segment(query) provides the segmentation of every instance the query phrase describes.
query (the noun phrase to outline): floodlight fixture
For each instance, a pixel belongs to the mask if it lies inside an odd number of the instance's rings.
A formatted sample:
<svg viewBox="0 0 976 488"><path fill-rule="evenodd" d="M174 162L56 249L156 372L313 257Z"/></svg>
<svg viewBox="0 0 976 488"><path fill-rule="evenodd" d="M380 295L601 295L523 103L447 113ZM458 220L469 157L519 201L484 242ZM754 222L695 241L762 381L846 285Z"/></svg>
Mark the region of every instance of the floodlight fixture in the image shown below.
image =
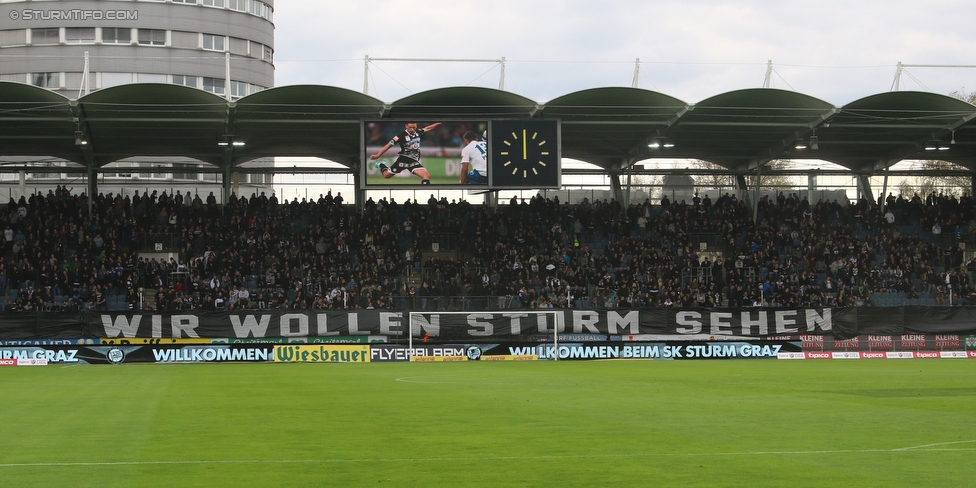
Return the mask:
<svg viewBox="0 0 976 488"><path fill-rule="evenodd" d="M235 135L231 134L221 136L217 140L217 145L223 147L233 146L236 147L241 147L245 145L244 141L237 140Z"/></svg>
<svg viewBox="0 0 976 488"><path fill-rule="evenodd" d="M655 139L648 143L647 147L653 149L666 148L670 148L674 147L674 143L669 141L665 139Z"/></svg>

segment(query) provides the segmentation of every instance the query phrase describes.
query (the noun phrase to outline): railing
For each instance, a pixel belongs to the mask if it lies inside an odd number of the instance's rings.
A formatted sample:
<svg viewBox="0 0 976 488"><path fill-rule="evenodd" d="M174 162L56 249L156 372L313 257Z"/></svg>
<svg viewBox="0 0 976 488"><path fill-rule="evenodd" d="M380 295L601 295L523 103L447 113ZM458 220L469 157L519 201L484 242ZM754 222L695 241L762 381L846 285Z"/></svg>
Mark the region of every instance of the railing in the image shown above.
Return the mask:
<svg viewBox="0 0 976 488"><path fill-rule="evenodd" d="M446 251L459 249L463 238L457 234L443 233L437 233L428 232L419 234L415 237L417 246L421 251L434 251L434 244L437 244L437 250Z"/></svg>
<svg viewBox="0 0 976 488"><path fill-rule="evenodd" d="M706 244L708 251L724 252L727 246L724 236L715 232L689 232L688 235L690 242L694 247L696 249L700 249L701 244Z"/></svg>
<svg viewBox="0 0 976 488"><path fill-rule="evenodd" d="M523 308L517 296L414 296L405 295L401 296L392 296L393 309L401 310L450 311L481 310L498 310Z"/></svg>
<svg viewBox="0 0 976 488"><path fill-rule="evenodd" d="M180 244L181 234L169 233L155 233L153 234L145 234L145 238L140 243L140 251L147 252L151 252L156 251L160 252L169 251L176 251L180 249Z"/></svg>
<svg viewBox="0 0 976 488"><path fill-rule="evenodd" d="M699 281L707 281L712 279L712 266L705 266L703 267L692 267L684 268L683 272L682 281L685 284L689 283L696 280Z"/></svg>

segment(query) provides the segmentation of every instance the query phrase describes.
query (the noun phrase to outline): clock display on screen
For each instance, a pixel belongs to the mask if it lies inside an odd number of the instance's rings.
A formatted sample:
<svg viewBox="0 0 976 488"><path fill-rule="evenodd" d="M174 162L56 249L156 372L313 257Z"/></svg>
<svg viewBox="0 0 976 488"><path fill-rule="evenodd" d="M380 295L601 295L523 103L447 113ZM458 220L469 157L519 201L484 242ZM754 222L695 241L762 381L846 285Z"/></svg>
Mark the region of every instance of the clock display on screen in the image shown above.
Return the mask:
<svg viewBox="0 0 976 488"><path fill-rule="evenodd" d="M491 186L499 188L558 188L560 183L560 151L558 122L554 120L505 120L493 121L490 129L491 155Z"/></svg>

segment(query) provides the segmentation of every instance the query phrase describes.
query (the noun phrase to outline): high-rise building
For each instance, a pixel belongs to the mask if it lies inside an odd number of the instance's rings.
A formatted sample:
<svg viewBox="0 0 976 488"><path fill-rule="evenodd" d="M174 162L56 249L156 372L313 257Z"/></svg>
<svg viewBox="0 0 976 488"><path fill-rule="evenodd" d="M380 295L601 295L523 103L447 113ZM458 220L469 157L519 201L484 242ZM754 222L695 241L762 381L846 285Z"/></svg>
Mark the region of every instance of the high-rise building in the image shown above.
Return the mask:
<svg viewBox="0 0 976 488"><path fill-rule="evenodd" d="M74 100L94 91L130 83L162 83L189 86L233 100L274 86L274 47L273 0L0 0L0 80L41 86ZM206 164L187 158L167 158L133 156L98 169L99 188L124 194L153 184L176 188L222 191L218 174L198 170ZM7 158L0 152L0 164L24 164L33 169L16 174L0 171L0 186L9 186L0 196L30 193L65 181L84 189L83 179L58 170L77 163L48 158ZM271 189L271 174L234 174L233 188L238 194ZM273 167L273 159L265 158L248 162L251 167Z"/></svg>
<svg viewBox="0 0 976 488"><path fill-rule="evenodd" d="M233 99L274 86L274 43L273 0L0 0L0 80L22 82L44 87L75 99L86 92L128 83L171 83L195 87Z"/></svg>

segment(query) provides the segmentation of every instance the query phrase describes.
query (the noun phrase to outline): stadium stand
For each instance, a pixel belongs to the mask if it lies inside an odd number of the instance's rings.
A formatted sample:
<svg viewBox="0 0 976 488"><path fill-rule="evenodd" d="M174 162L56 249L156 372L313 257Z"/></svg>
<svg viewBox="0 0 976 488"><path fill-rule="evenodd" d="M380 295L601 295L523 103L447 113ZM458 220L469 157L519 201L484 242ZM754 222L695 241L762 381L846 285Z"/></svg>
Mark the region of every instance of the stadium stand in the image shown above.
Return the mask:
<svg viewBox="0 0 976 488"><path fill-rule="evenodd" d="M187 195L97 195L89 219L87 197L59 189L9 202L0 212L0 226L4 226L4 258L0 270L4 312L97 309L101 310L331 309L493 310L506 308L767 307L953 306L974 304L976 259L964 259L964 248L972 249L976 220L971 196L887 197L884 202L809 202L793 194L761 198L755 211L734 196L694 198L692 202L649 201L625 207L614 201L586 201L574 206L540 196L491 208L431 197L426 204L369 199L360 211L330 193L315 200L280 202L273 196L232 197L226 206ZM154 257L160 249L175 256L168 260Z"/></svg>

